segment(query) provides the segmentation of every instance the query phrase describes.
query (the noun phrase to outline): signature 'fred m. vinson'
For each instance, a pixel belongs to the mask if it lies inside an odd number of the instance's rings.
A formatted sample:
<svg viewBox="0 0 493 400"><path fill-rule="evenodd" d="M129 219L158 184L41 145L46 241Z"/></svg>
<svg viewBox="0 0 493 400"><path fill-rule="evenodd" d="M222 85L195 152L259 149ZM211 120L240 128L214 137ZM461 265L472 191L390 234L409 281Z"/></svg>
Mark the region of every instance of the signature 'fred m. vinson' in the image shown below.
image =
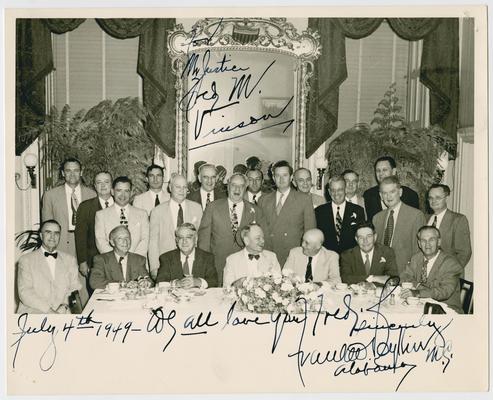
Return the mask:
<svg viewBox="0 0 493 400"><path fill-rule="evenodd" d="M381 304L390 294L380 298L375 305L368 307L365 311L374 315L374 323L362 317L351 305L351 294L344 296L343 307L333 311L322 311L323 295L319 296L319 308L316 313L311 331L312 336L316 336L320 328L327 326L333 321L349 320L352 324L348 338L356 338L359 334L360 340L348 340L338 348L322 350L314 349L306 350L304 346L305 335L307 331L308 301L302 297L297 300L302 306L306 317L295 322L301 322L297 350L287 356L296 359L298 372L301 383L305 386L303 371L304 366L318 366L326 364L331 364L337 366L332 375L337 376L343 374L355 375L362 374L366 376L373 373L388 372L395 374L397 370L402 370L403 374L396 387L397 391L410 372L419 365L402 360L406 354L419 353L426 353L425 362L439 362L443 365L442 372L444 374L453 356L451 342L446 340L444 332L451 323L452 319L443 325L427 319L423 314L415 324L400 324L390 323L380 309ZM283 332L276 329L274 335L272 352L274 352ZM361 335L368 330L371 336L368 341L368 335Z"/></svg>

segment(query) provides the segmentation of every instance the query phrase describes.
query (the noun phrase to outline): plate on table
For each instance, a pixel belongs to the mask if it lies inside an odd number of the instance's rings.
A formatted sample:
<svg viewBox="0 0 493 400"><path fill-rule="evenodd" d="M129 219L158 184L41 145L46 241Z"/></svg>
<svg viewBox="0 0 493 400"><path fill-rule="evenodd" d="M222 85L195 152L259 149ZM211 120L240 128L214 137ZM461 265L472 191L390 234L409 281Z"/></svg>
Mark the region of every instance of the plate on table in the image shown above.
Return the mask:
<svg viewBox="0 0 493 400"><path fill-rule="evenodd" d="M96 294L96 299L111 300L116 300L120 299L125 296L125 294L121 292L113 293L111 293L104 291L101 292Z"/></svg>
<svg viewBox="0 0 493 400"><path fill-rule="evenodd" d="M196 296L200 296L205 295L206 291L206 289L196 288L192 288L187 291L190 293L191 293Z"/></svg>

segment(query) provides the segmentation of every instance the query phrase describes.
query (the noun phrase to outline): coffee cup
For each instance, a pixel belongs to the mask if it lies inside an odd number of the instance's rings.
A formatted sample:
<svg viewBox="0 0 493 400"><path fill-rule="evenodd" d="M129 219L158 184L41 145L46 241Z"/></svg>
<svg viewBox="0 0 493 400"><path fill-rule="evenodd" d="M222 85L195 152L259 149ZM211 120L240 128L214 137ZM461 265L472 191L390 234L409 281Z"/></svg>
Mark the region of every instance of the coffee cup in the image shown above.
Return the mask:
<svg viewBox="0 0 493 400"><path fill-rule="evenodd" d="M418 305L420 300L418 297L413 297L411 296L406 298L406 302L410 305Z"/></svg>
<svg viewBox="0 0 493 400"><path fill-rule="evenodd" d="M337 283L336 285L336 289L339 290L343 290L347 289L348 286L347 283Z"/></svg>
<svg viewBox="0 0 493 400"><path fill-rule="evenodd" d="M413 283L411 282L402 282L401 285L402 289L413 289Z"/></svg>
<svg viewBox="0 0 493 400"><path fill-rule="evenodd" d="M111 294L115 294L119 292L120 284L117 282L111 282L106 285L106 291Z"/></svg>

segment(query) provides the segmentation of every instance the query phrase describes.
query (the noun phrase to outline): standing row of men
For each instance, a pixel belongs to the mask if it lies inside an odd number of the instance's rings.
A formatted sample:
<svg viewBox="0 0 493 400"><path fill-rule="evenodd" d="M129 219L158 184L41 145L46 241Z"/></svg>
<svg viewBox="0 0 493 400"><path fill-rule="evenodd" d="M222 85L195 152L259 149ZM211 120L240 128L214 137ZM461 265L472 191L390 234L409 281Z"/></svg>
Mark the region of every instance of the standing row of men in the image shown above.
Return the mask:
<svg viewBox="0 0 493 400"><path fill-rule="evenodd" d="M210 164L203 164L198 172L200 189L187 195L188 187L185 177L176 174L170 179L168 191L164 190L164 170L156 165L150 166L146 172L150 190L134 198L134 205L129 205L133 183L126 177L118 177L114 181L109 173L101 172L95 178L95 192L81 185L82 167L77 159L68 159L61 165L66 184L48 191L43 198L42 220L57 220L60 226L60 250L77 257L81 279L84 288L96 254L115 252L115 241L110 236L115 227L126 226L130 237L129 251L148 258L150 275L156 279L161 263L160 257L177 247L177 229L187 222L197 230L198 248L213 254L218 286L222 284L227 257L241 250L247 241L254 241L243 228L256 224L265 236L265 248L273 251L279 264L284 266L292 249L299 248L305 233L317 227L321 234L310 233L321 239L325 248L338 254L357 246L356 227L365 221L365 210L361 207L362 199L356 196L358 175L353 171L345 171L342 177L331 178L329 184L330 202L314 208L320 200L311 193L311 171L302 168L295 172L286 160L275 163L272 169L276 190L270 193L262 193L262 171L250 170L245 174L235 174L229 178L227 192L216 190L216 168ZM466 218L447 209L446 198L450 193L448 187L440 185L430 188L429 198L434 214L426 221L423 212L404 203L416 200L411 189L402 187L396 177L395 162L389 158L381 158L375 164L379 203L374 202L374 187L364 193L366 212L369 220L378 206L383 209L373 216L378 242L394 249L398 268L401 273L418 249L416 234L420 227L428 223L442 229L442 248L456 257L464 267L471 255L468 226ZM82 303L88 300L81 290Z"/></svg>

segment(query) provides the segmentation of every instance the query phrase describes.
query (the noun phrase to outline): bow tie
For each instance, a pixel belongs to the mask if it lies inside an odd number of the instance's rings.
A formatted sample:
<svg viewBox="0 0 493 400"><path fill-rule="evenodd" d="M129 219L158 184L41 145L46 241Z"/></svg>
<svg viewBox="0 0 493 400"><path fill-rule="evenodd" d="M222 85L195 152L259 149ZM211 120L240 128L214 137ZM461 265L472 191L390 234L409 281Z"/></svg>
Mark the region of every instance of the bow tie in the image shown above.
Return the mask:
<svg viewBox="0 0 493 400"><path fill-rule="evenodd" d="M258 260L260 256L259 255L249 254L248 255L249 260L253 260L255 258L257 260Z"/></svg>
<svg viewBox="0 0 493 400"><path fill-rule="evenodd" d="M51 253L45 251L44 254L45 257L47 257L51 256L55 259L57 259L57 254L58 256L57 252Z"/></svg>

